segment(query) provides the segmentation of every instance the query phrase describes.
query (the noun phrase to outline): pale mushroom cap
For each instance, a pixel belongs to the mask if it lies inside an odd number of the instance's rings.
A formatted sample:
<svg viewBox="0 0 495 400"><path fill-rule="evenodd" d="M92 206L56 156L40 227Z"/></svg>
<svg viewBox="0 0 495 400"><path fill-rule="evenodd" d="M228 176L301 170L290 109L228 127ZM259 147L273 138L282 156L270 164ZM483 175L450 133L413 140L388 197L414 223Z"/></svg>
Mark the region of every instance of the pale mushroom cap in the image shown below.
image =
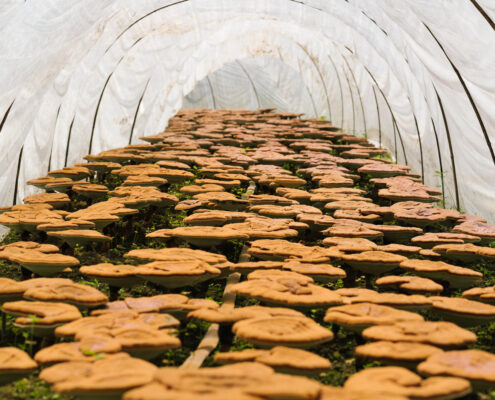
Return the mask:
<svg viewBox="0 0 495 400"><path fill-rule="evenodd" d="M22 241L16 242L1 246L0 247L0 251L8 249L17 248L21 248L27 250L36 250L45 253L54 253L59 251L59 248L57 246L49 244L41 244L37 242Z"/></svg>
<svg viewBox="0 0 495 400"><path fill-rule="evenodd" d="M261 397L248 395L239 390L231 389L222 390L199 394L193 391L180 391L167 388L163 385L157 382L153 382L151 383L126 392L125 392L122 398L124 400L197 400L199 395L202 400L230 400L234 399L239 400L263 400Z"/></svg>
<svg viewBox="0 0 495 400"><path fill-rule="evenodd" d="M449 351L432 355L425 361L418 366L418 371L422 374L429 375L446 375L460 377L475 381L483 381L491 384L495 384L495 355L491 353L480 350L459 350L457 351Z"/></svg>
<svg viewBox="0 0 495 400"><path fill-rule="evenodd" d="M21 282L18 282L12 279L0 277L0 296L11 295L22 295L26 289L26 285Z"/></svg>
<svg viewBox="0 0 495 400"><path fill-rule="evenodd" d="M320 264L304 263L296 261L290 261L283 264L282 268L285 270L289 270L297 273L313 277L314 280L318 280L322 277L326 277L343 278L346 276L346 272L342 269L329 264Z"/></svg>
<svg viewBox="0 0 495 400"><path fill-rule="evenodd" d="M406 260L400 263L400 268L407 270L411 270L421 272L447 272L454 275L467 276L478 277L482 277L482 274L480 272L467 268L460 267L453 265L440 261L419 260L415 259L416 260Z"/></svg>
<svg viewBox="0 0 495 400"><path fill-rule="evenodd" d="M367 389L365 388L357 391L343 388L341 387L323 386L321 392L319 400L405 400L410 399L405 396L397 395L386 393L371 393L365 390Z"/></svg>
<svg viewBox="0 0 495 400"><path fill-rule="evenodd" d="M56 336L71 337L84 332L99 332L106 333L114 329L121 328L128 326L141 326L145 325L154 329L162 329L175 327L179 325L179 321L170 315L158 313L141 313L131 310L121 310L94 316L85 317L56 328L55 332Z"/></svg>
<svg viewBox="0 0 495 400"><path fill-rule="evenodd" d="M269 366L275 369L302 371L300 372L321 371L331 369L331 363L327 359L305 350L280 346L276 346L269 350L247 349L239 352L217 353L214 357L214 361L221 363L228 363L248 361L258 362Z"/></svg>
<svg viewBox="0 0 495 400"><path fill-rule="evenodd" d="M176 294L163 294L165 295L160 295L148 297L142 297L136 298L128 297L121 301L108 302L105 310L99 310L101 314L103 311L112 313L124 310L134 310L138 312L158 312L169 308L175 309L183 307L189 300L187 296ZM93 311L92 314L98 313L97 311Z"/></svg>
<svg viewBox="0 0 495 400"><path fill-rule="evenodd" d="M46 233L50 236L53 236L62 239L69 238L85 240L94 241L111 241L111 238L95 230L87 230L83 229L79 230L75 229L77 230L72 230L54 231Z"/></svg>
<svg viewBox="0 0 495 400"><path fill-rule="evenodd" d="M266 258L271 259L302 258L306 262L328 262L331 257L335 257L341 253L331 249L327 249L316 246L306 246L299 243L295 243L284 240L274 239L263 239L251 242L251 246L248 251L250 254L263 259Z"/></svg>
<svg viewBox="0 0 495 400"><path fill-rule="evenodd" d="M32 250L17 249L10 252L10 250L7 254L9 260L16 262L24 266L56 266L71 267L79 265L79 260L75 257L54 253L44 253L40 251Z"/></svg>
<svg viewBox="0 0 495 400"><path fill-rule="evenodd" d="M163 385L170 388L182 391L188 391L192 390L198 394L218 391L235 388L243 393L268 398L316 399L320 391L321 384L307 378L274 373L272 368L259 363L244 362L212 368L204 368L193 370L170 368L160 368L154 379Z"/></svg>
<svg viewBox="0 0 495 400"><path fill-rule="evenodd" d="M495 286L486 287L482 288L477 287L467 290L462 293L462 298L474 299L479 300L484 302L493 303L495 302Z"/></svg>
<svg viewBox="0 0 495 400"><path fill-rule="evenodd" d="M292 307L321 307L342 304L343 301L340 295L329 289L310 283L305 284L292 279L251 279L237 284L231 289L236 293L242 295L251 297L271 303Z"/></svg>
<svg viewBox="0 0 495 400"><path fill-rule="evenodd" d="M33 370L37 368L37 363L25 352L15 347L0 347L0 375L8 371L29 371Z"/></svg>
<svg viewBox="0 0 495 400"><path fill-rule="evenodd" d="M450 396L460 397L470 393L471 389L470 383L465 379L445 377L429 378L424 380L418 375L405 368L392 366L390 367L382 367L368 368L356 373L345 382L344 388L352 390L361 390L366 387L368 391L378 393L387 393L403 395L416 399L444 399L453 398Z"/></svg>
<svg viewBox="0 0 495 400"><path fill-rule="evenodd" d="M29 299L41 301L51 301L72 302L79 305L96 306L106 304L108 301L108 297L98 290L90 286L71 282L56 282L44 285L44 286L28 288L24 293L24 297Z"/></svg>
<svg viewBox="0 0 495 400"><path fill-rule="evenodd" d="M199 259L211 264L217 264L227 262L226 258L224 255L208 252L201 250L196 250L185 248L166 248L162 249L145 249L133 250L123 255L126 257L142 260L157 261L183 261Z"/></svg>
<svg viewBox="0 0 495 400"><path fill-rule="evenodd" d="M292 271L287 271L275 269L264 269L260 270L254 271L248 274L247 278L250 280L262 279L271 280L277 282L293 281L298 283L302 285L306 285L315 281L312 278Z"/></svg>
<svg viewBox="0 0 495 400"><path fill-rule="evenodd" d="M19 315L20 317L16 319L16 323L23 325L29 325L33 324L40 325L50 325L72 321L81 318L82 316L78 309L75 306L63 303L30 301L18 301L14 302L8 302L3 304L2 309L4 312L15 315ZM35 318L30 318L31 314L35 316Z"/></svg>
<svg viewBox="0 0 495 400"><path fill-rule="evenodd" d="M285 316L304 317L304 314L298 311L287 308L256 306L245 306L247 307L228 309L224 308L214 309L202 308L192 311L188 314L188 318L195 318L214 323L232 323L240 320L252 318L275 316Z"/></svg>
<svg viewBox="0 0 495 400"><path fill-rule="evenodd" d="M485 223L477 221L467 221L455 226L452 230L452 232L457 233L463 233L480 237L485 238L491 239L495 238L495 226L492 224Z"/></svg>
<svg viewBox="0 0 495 400"><path fill-rule="evenodd" d="M201 260L189 260L185 261L156 261L138 266L136 267L135 274L138 275L148 275L171 276L190 276L210 274L211 275L220 275L221 270Z"/></svg>
<svg viewBox="0 0 495 400"><path fill-rule="evenodd" d="M235 323L232 330L237 336L245 340L268 345L285 345L299 347L309 346L328 341L333 339L332 332L324 328L309 318L293 317L284 316L280 317L258 318L243 320Z"/></svg>
<svg viewBox="0 0 495 400"><path fill-rule="evenodd" d="M217 239L248 239L248 235L233 229L227 225L222 227L208 226L202 226L180 227L172 229L165 229L152 232L146 236L150 238L171 237L177 237L185 239L192 238L202 238L206 239L210 238Z"/></svg>
<svg viewBox="0 0 495 400"><path fill-rule="evenodd" d="M442 352L440 348L426 344L410 342L395 342L383 340L383 341L370 342L356 347L355 350L355 355L361 357L375 359L379 360L383 359L388 360L417 362L422 361L434 354Z"/></svg>
<svg viewBox="0 0 495 400"><path fill-rule="evenodd" d="M151 382L157 369L154 365L145 361L128 356L126 353L118 353L93 362L69 362L61 363L43 370L40 374L40 378L53 385L54 390L59 392L66 393L74 392L85 393L98 392L103 390L110 392L114 391L119 392Z"/></svg>
<svg viewBox="0 0 495 400"><path fill-rule="evenodd" d="M334 307L328 309L325 316L324 321L348 325L391 325L403 321L423 321L424 319L421 315L411 312L396 309L392 307L369 303L355 303L357 304L352 304Z"/></svg>
<svg viewBox="0 0 495 400"><path fill-rule="evenodd" d="M463 314L487 317L491 317L495 319L495 306L463 298L446 297L436 296L430 297L433 309L448 311L456 313Z"/></svg>
<svg viewBox="0 0 495 400"><path fill-rule="evenodd" d="M416 342L434 345L441 347L446 347L463 346L476 342L477 338L476 334L449 322L439 321L435 322L425 321L411 321L409 322L400 322L393 325L379 326L375 326L368 328L363 331L363 335L364 339Z"/></svg>
<svg viewBox="0 0 495 400"><path fill-rule="evenodd" d="M122 277L135 276L137 267L133 265L122 264L116 265L109 263L102 263L98 264L80 267L79 270L82 274L94 276L107 277Z"/></svg>
<svg viewBox="0 0 495 400"><path fill-rule="evenodd" d="M336 246L339 250L343 251L360 252L368 251L377 249L378 246L373 242L367 239L363 238L357 238L335 237L328 237L323 240L323 244L327 245Z"/></svg>
<svg viewBox="0 0 495 400"><path fill-rule="evenodd" d="M77 332L75 336L76 340L83 340L83 339L100 333L106 336L113 338L119 342L124 350L160 348L160 349L180 347L181 343L180 340L176 337L163 330L159 330L143 323L136 323L134 324L130 324L103 331L83 330Z"/></svg>
<svg viewBox="0 0 495 400"><path fill-rule="evenodd" d="M41 364L71 361L93 361L97 359L95 356L105 353L118 353L121 349L121 344L113 338L95 335L86 337L81 340L76 342L58 343L42 349L36 353L34 359Z"/></svg>
<svg viewBox="0 0 495 400"><path fill-rule="evenodd" d="M408 259L406 257L395 254L376 250L378 251L365 251L360 253L343 255L342 258L346 261L350 261L358 263L361 262L370 262L380 264L398 264Z"/></svg>
<svg viewBox="0 0 495 400"><path fill-rule="evenodd" d="M443 286L428 278L423 278L415 276L402 276L390 275L388 276L380 277L375 282L377 286L388 287L397 287L405 290L409 292L417 292L438 293L443 291Z"/></svg>

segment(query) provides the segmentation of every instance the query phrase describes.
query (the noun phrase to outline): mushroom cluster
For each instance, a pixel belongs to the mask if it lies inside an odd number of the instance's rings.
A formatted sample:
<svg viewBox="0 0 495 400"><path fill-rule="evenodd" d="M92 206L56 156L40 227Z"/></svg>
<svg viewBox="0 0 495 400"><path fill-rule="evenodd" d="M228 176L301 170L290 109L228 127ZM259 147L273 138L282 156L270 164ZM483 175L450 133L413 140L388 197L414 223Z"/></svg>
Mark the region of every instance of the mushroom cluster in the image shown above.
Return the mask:
<svg viewBox="0 0 495 400"><path fill-rule="evenodd" d="M0 224L13 230L0 245L0 303L2 307L2 341L17 346L0 348L0 383L7 384L23 377L39 376L53 391L76 398L140 400L234 400L348 400L455 399L476 391L482 399L495 387L492 332L495 315L494 247L495 227L484 219L434 205L441 200L441 192L424 184L411 168L388 160L385 149L374 147L367 139L346 133L323 120L267 109L252 110L180 110L160 133L140 138L143 142L84 156L85 162L48 172L47 176L28 181L31 186L23 203L0 208Z"/></svg>

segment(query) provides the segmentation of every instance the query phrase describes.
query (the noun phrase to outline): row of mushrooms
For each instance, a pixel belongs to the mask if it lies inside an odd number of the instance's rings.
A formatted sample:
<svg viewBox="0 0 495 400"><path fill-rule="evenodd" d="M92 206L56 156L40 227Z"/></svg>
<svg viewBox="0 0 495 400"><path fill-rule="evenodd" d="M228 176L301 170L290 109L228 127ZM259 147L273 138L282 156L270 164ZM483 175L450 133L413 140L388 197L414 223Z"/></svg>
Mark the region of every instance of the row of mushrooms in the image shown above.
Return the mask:
<svg viewBox="0 0 495 400"><path fill-rule="evenodd" d="M315 399L452 399L495 388L495 355L472 347L479 341L475 329L495 323L495 286L486 286L485 266L493 267L495 260L495 227L482 218L436 207L441 191L429 187L406 166L394 164L364 138L345 134L327 122L269 109L254 110L181 110L160 134L140 138L145 142L86 156L86 162L48 172L46 176L27 181L41 191L25 198L23 204L0 208L0 224L11 228L21 239L0 245L0 260L21 268L23 280L0 276L0 297L5 337L8 322L42 340L42 346L30 355L16 347L0 347L0 383L6 384L35 372L55 391L79 398L141 400L166 399ZM171 349L181 348L190 321L209 325L204 341L213 340L211 363L222 365L202 368L195 362L160 368L159 359ZM357 370L338 388L317 381L337 367L321 350L347 336L356 341L354 355L361 363L372 361L378 366ZM225 284L222 305L206 296L208 287ZM158 294L147 296L129 296L138 287L153 288ZM122 253L117 261L106 256L116 248ZM244 344L242 350L231 351L233 340Z"/></svg>

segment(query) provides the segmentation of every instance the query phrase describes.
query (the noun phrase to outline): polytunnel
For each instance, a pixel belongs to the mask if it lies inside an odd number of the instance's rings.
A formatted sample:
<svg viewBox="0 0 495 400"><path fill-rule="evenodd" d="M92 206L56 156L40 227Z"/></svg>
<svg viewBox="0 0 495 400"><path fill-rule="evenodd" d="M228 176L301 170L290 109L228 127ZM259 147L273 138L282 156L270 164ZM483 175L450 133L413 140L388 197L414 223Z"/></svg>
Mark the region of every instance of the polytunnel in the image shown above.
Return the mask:
<svg viewBox="0 0 495 400"><path fill-rule="evenodd" d="M495 398L495 0L0 0L0 400L361 400L483 400Z"/></svg>
<svg viewBox="0 0 495 400"><path fill-rule="evenodd" d="M138 1L49 1L41 3L8 0L1 3L2 54L0 112L1 184L0 204L14 204L37 189L24 186L23 182L74 162L87 154L139 141L138 136L159 132L181 107L224 107L231 104L239 108L275 107L282 110L302 112L311 117L323 117L355 135L366 135L371 141L387 148L397 161L411 166L413 171L422 174L426 184L443 189L445 206L495 219L493 184L495 177L494 128L494 51L494 7L489 0L423 1L362 0L316 1L275 0L271 1L152 0Z"/></svg>

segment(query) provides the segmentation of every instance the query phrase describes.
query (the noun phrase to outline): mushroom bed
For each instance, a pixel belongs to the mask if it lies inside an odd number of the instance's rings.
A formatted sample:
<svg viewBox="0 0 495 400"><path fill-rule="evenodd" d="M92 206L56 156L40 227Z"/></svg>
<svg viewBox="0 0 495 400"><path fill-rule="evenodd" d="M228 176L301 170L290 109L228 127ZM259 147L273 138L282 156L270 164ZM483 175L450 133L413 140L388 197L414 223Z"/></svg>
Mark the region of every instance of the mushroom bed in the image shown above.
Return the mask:
<svg viewBox="0 0 495 400"><path fill-rule="evenodd" d="M495 227L480 217L438 207L443 193L426 185L409 167L395 164L385 150L371 145L365 138L346 134L326 121L267 109L254 110L180 110L161 134L140 138L144 142L83 157L87 160L26 182L40 189L21 204L0 208L0 224L11 229L0 245L0 299L2 323L0 350L0 399L207 400L495 399Z"/></svg>

